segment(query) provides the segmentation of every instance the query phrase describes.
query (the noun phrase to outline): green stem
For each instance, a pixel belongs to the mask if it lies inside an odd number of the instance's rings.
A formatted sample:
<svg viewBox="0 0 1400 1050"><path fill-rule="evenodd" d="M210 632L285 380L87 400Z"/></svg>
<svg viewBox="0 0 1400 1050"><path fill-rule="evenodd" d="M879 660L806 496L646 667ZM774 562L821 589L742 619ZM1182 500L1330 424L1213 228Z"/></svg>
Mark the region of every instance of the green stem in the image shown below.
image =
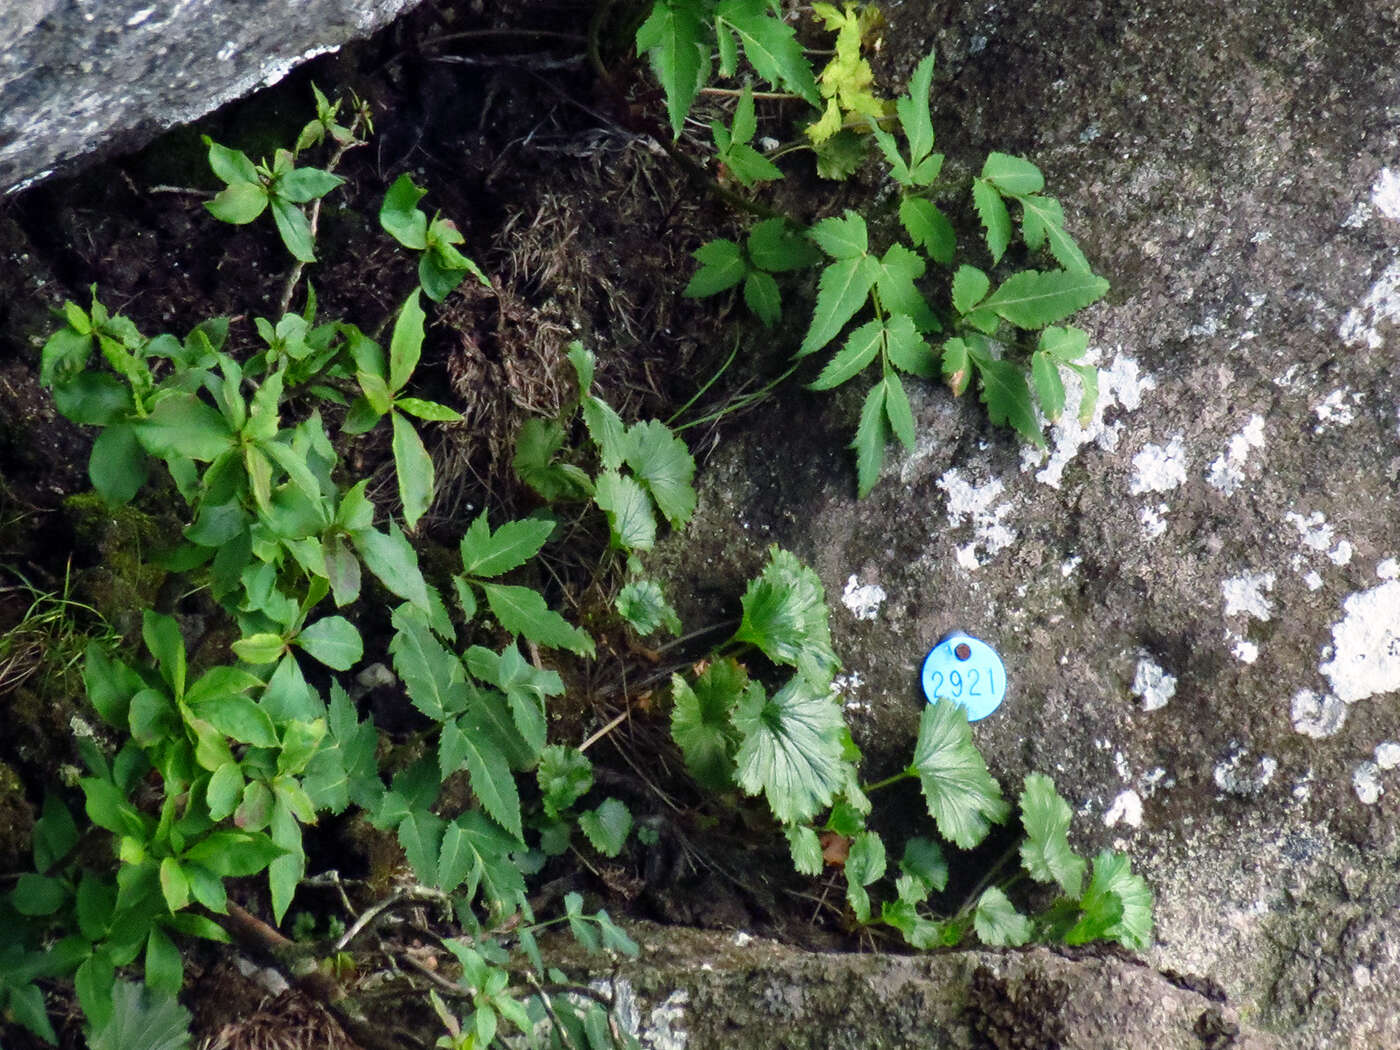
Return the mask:
<svg viewBox="0 0 1400 1050"><path fill-rule="evenodd" d="M672 425L680 417L693 406L695 402L707 392L710 388L724 373L736 358L740 345L740 335L736 333L733 349L720 367L694 394L687 402L683 405L666 421L668 426Z"/></svg>
<svg viewBox="0 0 1400 1050"><path fill-rule="evenodd" d="M796 371L800 364L793 364L781 374L758 390L738 398L724 406L702 417L673 427L674 431L678 432L722 418L727 415L744 410L770 396L774 389L788 378Z"/></svg>
<svg viewBox="0 0 1400 1050"><path fill-rule="evenodd" d="M906 769L902 771L884 779L873 783L866 784L861 786L861 791L866 794L876 791L914 776L915 774L912 769Z"/></svg>
<svg viewBox="0 0 1400 1050"><path fill-rule="evenodd" d="M985 890L996 881L998 874L1014 856L1019 855L1020 841L1018 840L1010 845L987 870L963 901L955 915L959 917L966 915L973 909ZM1018 875L1006 884L1011 886Z"/></svg>

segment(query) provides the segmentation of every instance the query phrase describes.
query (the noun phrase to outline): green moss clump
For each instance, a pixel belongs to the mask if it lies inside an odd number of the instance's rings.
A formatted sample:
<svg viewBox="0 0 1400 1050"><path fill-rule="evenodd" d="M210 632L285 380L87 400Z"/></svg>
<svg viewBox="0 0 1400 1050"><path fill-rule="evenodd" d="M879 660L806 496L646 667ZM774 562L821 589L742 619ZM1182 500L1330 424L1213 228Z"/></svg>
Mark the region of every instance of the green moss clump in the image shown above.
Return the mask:
<svg viewBox="0 0 1400 1050"><path fill-rule="evenodd" d="M158 593L167 573L149 561L154 552L174 546L180 538L180 523L171 515L157 518L133 506L112 507L94 492L70 496L64 504L78 549L94 563L76 574L79 594L123 635L130 635L139 627L141 611L155 606Z"/></svg>

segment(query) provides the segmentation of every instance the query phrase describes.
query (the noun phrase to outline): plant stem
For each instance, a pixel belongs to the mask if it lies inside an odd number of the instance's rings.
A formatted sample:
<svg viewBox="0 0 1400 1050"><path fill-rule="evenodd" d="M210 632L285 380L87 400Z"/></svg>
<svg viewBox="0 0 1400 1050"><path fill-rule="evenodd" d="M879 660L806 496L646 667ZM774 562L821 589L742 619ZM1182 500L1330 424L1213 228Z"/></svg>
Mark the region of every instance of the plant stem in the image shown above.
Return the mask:
<svg viewBox="0 0 1400 1050"><path fill-rule="evenodd" d="M357 112L350 127L350 142L339 143L323 170L333 173L348 150L367 144L357 137L362 121L361 115ZM276 315L279 319L287 313L296 287L307 265L298 259L285 283ZM322 198L318 198L313 201L308 219L313 244L317 234Z"/></svg>
<svg viewBox="0 0 1400 1050"><path fill-rule="evenodd" d="M776 100L784 101L797 100L802 96L787 92L776 92L754 91L749 93L753 99ZM706 86L700 89L700 94L725 97L741 97L744 92L740 89L723 88Z"/></svg>
<svg viewBox="0 0 1400 1050"><path fill-rule="evenodd" d="M740 345L740 334L736 332L734 346L727 358L717 371L693 394L691 398L678 409L666 421L668 426L674 425L675 421L693 406L695 402L707 392L710 388L724 373L736 358Z"/></svg>
<svg viewBox="0 0 1400 1050"><path fill-rule="evenodd" d="M867 784L861 786L861 791L866 794L879 790L914 776L914 772L910 769L905 769L891 776L879 781Z"/></svg>
<svg viewBox="0 0 1400 1050"><path fill-rule="evenodd" d="M717 420L727 415L744 410L771 395L773 391L796 371L800 364L796 363L758 390L738 398L724 406L704 416L673 427L676 432Z"/></svg>

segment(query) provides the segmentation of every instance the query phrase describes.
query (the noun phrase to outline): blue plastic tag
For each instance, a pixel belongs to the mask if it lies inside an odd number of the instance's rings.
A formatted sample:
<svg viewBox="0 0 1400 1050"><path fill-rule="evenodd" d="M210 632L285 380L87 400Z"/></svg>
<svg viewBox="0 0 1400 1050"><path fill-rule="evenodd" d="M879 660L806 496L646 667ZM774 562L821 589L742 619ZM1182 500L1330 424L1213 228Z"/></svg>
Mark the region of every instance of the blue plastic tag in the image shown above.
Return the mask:
<svg viewBox="0 0 1400 1050"><path fill-rule="evenodd" d="M931 704L939 699L947 699L964 707L969 721L982 719L996 710L1005 695L1007 680L1003 662L995 650L985 642L956 630L945 637L930 650L923 664L921 676L924 693Z"/></svg>

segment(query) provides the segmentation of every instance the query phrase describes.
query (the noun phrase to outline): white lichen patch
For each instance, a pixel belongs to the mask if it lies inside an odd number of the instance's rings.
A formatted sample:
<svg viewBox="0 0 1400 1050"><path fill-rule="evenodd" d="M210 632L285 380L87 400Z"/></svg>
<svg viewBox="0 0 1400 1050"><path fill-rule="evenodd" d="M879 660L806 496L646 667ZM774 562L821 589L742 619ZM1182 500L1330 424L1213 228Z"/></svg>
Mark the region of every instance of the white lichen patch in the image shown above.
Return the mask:
<svg viewBox="0 0 1400 1050"><path fill-rule="evenodd" d="M847 713L861 713L870 711L870 705L859 698L859 692L865 683L862 673L854 670L847 673L837 675L832 681L831 692L835 697L842 700L843 708Z"/></svg>
<svg viewBox="0 0 1400 1050"><path fill-rule="evenodd" d="M1292 699L1290 713L1292 725L1296 732L1314 739L1321 739L1332 736L1342 728L1346 718L1346 704L1330 693L1320 693L1305 689L1298 692Z"/></svg>
<svg viewBox="0 0 1400 1050"><path fill-rule="evenodd" d="M1371 204L1380 215L1391 220L1400 221L1400 172L1386 168L1381 170L1372 186L1371 197Z"/></svg>
<svg viewBox="0 0 1400 1050"><path fill-rule="evenodd" d="M1386 558L1377 564L1375 571L1378 578L1382 580L1392 580L1400 578L1400 563L1394 558Z"/></svg>
<svg viewBox="0 0 1400 1050"><path fill-rule="evenodd" d="M1175 694L1178 679L1170 674L1144 654L1137 663L1132 689L1133 694L1141 699L1143 711L1155 711L1165 706Z"/></svg>
<svg viewBox="0 0 1400 1050"><path fill-rule="evenodd" d="M1246 573L1221 581L1225 617L1248 615L1263 622L1271 618L1273 610L1272 602L1265 596L1274 589L1276 574L1270 571L1261 573Z"/></svg>
<svg viewBox="0 0 1400 1050"><path fill-rule="evenodd" d="M1263 417L1255 413L1238 433L1231 436L1224 451L1210 464L1206 477L1208 483L1226 495L1232 495L1244 481L1244 467L1251 450L1262 449L1265 443Z"/></svg>
<svg viewBox="0 0 1400 1050"><path fill-rule="evenodd" d="M1114 827L1120 823L1133 828L1141 827L1143 816L1143 801L1136 791L1129 789L1118 794L1104 815L1103 820L1106 827Z"/></svg>
<svg viewBox="0 0 1400 1050"><path fill-rule="evenodd" d="M1186 480L1186 458L1183 436L1179 434L1173 436L1165 447L1149 443L1133 458L1134 476L1130 485L1130 493L1136 495L1148 492L1168 492L1182 485Z"/></svg>
<svg viewBox="0 0 1400 1050"><path fill-rule="evenodd" d="M1314 406L1312 410L1319 422L1314 428L1314 434L1322 434L1329 430L1349 426L1355 421L1356 407L1362 399L1362 395L1354 392L1349 396L1346 390L1338 389L1328 394L1321 402Z"/></svg>
<svg viewBox="0 0 1400 1050"><path fill-rule="evenodd" d="M1384 792L1384 788L1380 781L1379 770L1376 763L1369 761L1363 761L1357 765L1353 771L1352 778L1353 787L1358 797L1363 804L1372 805L1378 802L1380 797Z"/></svg>
<svg viewBox="0 0 1400 1050"><path fill-rule="evenodd" d="M1392 324L1400 319L1400 262L1395 262L1386 268L1359 305L1348 312L1338 332L1345 343L1352 346L1364 346L1370 349L1379 349L1384 341L1379 328L1384 324Z"/></svg>
<svg viewBox="0 0 1400 1050"><path fill-rule="evenodd" d="M1216 765L1213 774L1215 785L1226 793L1242 797L1252 797L1261 793L1272 781L1277 771L1278 763L1276 759L1267 755L1261 756L1257 763L1246 763L1246 752L1238 745L1234 745L1228 757Z"/></svg>
<svg viewBox="0 0 1400 1050"><path fill-rule="evenodd" d="M1378 694L1400 690L1400 580L1389 580L1372 589L1350 595L1343 604L1344 618L1332 626L1333 652L1332 659L1320 665L1319 670L1331 682L1332 690L1343 702L1353 703Z"/></svg>
<svg viewBox="0 0 1400 1050"><path fill-rule="evenodd" d="M857 575L851 574L846 582L842 596L842 602L857 620L874 620L878 615L880 607L887 597L885 590L877 584L861 584Z"/></svg>
<svg viewBox="0 0 1400 1050"><path fill-rule="evenodd" d="M1227 632L1232 641L1231 653L1236 659L1246 664L1252 665L1257 661L1260 651L1257 644L1243 637Z"/></svg>
<svg viewBox="0 0 1400 1050"><path fill-rule="evenodd" d="M949 524L955 528L968 522L972 529L972 541L956 548L956 561L962 567L970 571L978 568L1015 541L1016 533L1003 522L1012 509L1012 503L998 500L1005 488L1001 480L994 479L980 486L974 486L965 479L956 467L943 474L936 483L946 496L946 511Z"/></svg>
<svg viewBox="0 0 1400 1050"><path fill-rule="evenodd" d="M1374 762L1380 770L1389 770L1400 766L1400 743L1393 741L1384 741L1376 746L1374 753Z"/></svg>
<svg viewBox="0 0 1400 1050"><path fill-rule="evenodd" d="M1147 506L1139 509L1138 516L1145 539L1156 539L1166 532L1168 526L1166 515L1169 509L1168 504L1162 503L1155 507Z"/></svg>
<svg viewBox="0 0 1400 1050"><path fill-rule="evenodd" d="M1049 427L1049 451L1026 446L1022 449L1021 466L1022 471L1038 468L1036 480L1053 488L1059 488L1067 465L1083 447L1093 444L1110 453L1116 449L1125 424L1119 419L1111 424L1105 423L1105 412L1114 408L1132 411L1140 407L1144 393L1156 387L1156 379L1141 371L1135 360L1120 353L1109 366L1100 370L1099 393L1094 412L1088 422L1082 422L1078 416L1084 390L1078 376L1070 373L1063 376L1066 394L1066 405L1062 417ZM1084 359L1089 363L1097 362L1098 350L1091 349Z"/></svg>
<svg viewBox="0 0 1400 1050"><path fill-rule="evenodd" d="M1354 552L1352 544L1348 540L1336 538L1333 526L1326 521L1325 515L1321 512L1315 511L1306 516L1290 510L1285 515L1285 520L1296 528L1305 547L1324 553L1337 566L1348 564Z"/></svg>
<svg viewBox="0 0 1400 1050"><path fill-rule="evenodd" d="M1309 571L1303 577L1305 585L1308 587L1309 591L1317 591L1324 585L1321 576L1315 571Z"/></svg>

